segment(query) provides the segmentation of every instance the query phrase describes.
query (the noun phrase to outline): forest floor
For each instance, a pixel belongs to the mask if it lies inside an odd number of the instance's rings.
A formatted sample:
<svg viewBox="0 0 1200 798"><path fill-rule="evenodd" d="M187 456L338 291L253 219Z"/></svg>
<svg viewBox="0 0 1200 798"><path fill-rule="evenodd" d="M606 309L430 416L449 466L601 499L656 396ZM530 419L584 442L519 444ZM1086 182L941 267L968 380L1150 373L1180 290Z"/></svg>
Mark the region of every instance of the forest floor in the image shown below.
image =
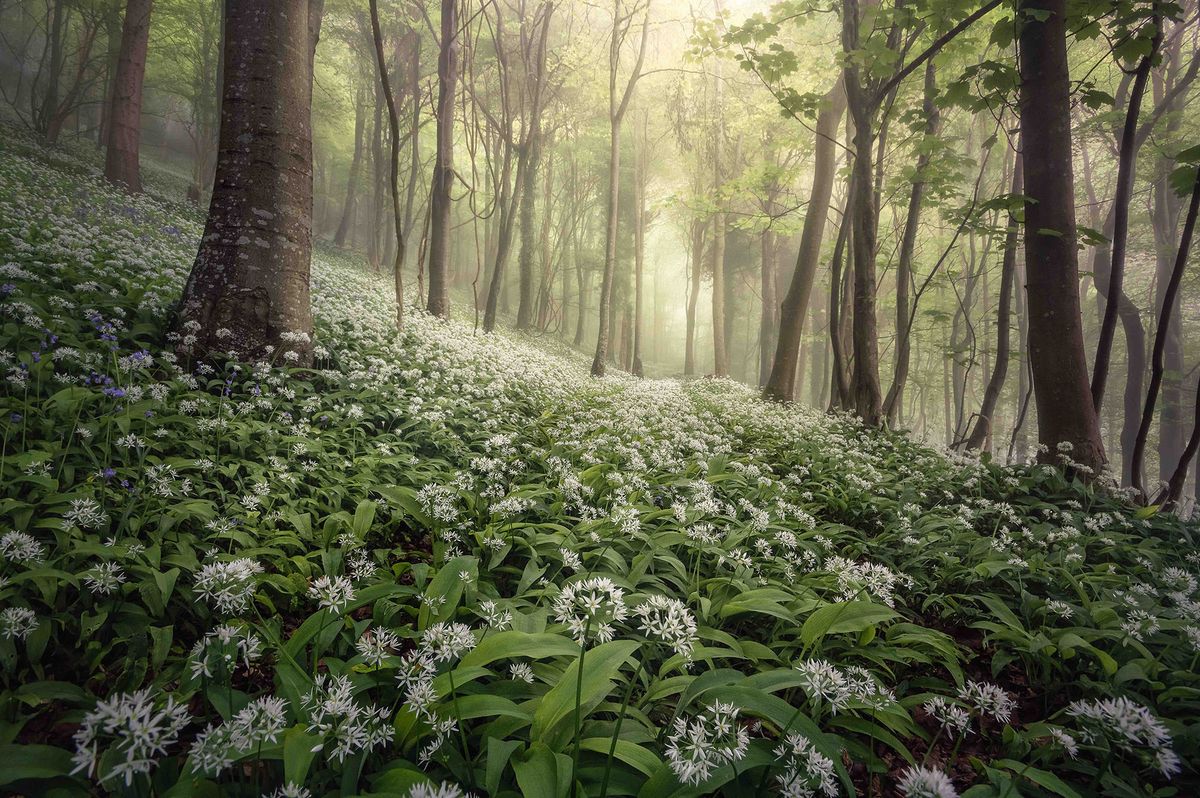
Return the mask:
<svg viewBox="0 0 1200 798"><path fill-rule="evenodd" d="M1195 527L1039 465L1008 468L931 449L900 434L868 432L850 418L758 401L752 389L724 380L591 379L586 358L559 345L410 313L404 334L395 333L390 279L372 274L355 254L318 249L312 278L318 359L311 370L272 364L206 364L175 357L169 317L195 253L203 219L193 207L107 189L87 156L42 151L11 135L0 152L0 426L0 763L0 791L32 795L86 795L93 784L130 795L413 794L443 781L483 795L884 795L1059 796L1200 794L1200 564Z"/></svg>

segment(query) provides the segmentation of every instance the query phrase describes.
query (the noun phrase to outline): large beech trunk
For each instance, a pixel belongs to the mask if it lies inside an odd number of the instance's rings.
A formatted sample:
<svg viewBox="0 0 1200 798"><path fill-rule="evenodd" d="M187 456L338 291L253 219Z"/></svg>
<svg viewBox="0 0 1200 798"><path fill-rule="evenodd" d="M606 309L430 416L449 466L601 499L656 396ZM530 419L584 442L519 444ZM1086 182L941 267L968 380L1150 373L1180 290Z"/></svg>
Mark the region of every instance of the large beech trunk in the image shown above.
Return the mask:
<svg viewBox="0 0 1200 798"><path fill-rule="evenodd" d="M152 5L153 0L127 0L117 67L113 84L105 167L105 176L108 181L135 193L141 193L139 159L142 96Z"/></svg>
<svg viewBox="0 0 1200 798"><path fill-rule="evenodd" d="M184 351L200 355L234 351L242 358L266 357L270 352L301 365L311 361L312 318L309 289L312 203L312 154L310 116L312 79L312 55L319 24L310 27L310 5L289 0L262 0L254 3L226 0L223 96L216 179L201 245L183 294L176 323Z"/></svg>
<svg viewBox="0 0 1200 798"><path fill-rule="evenodd" d="M1042 460L1055 463L1060 443L1071 446L1071 459L1097 471L1105 461L1098 420L1092 400L1085 353L1078 285L1070 109L1070 90L1066 41L1066 0L1022 0L1021 11L1025 20L1020 37L1020 106L1023 142L1027 143L1023 158L1027 196L1032 200L1025 207L1025 253L1029 317L1029 355L1036 400L1040 444L1044 446Z"/></svg>

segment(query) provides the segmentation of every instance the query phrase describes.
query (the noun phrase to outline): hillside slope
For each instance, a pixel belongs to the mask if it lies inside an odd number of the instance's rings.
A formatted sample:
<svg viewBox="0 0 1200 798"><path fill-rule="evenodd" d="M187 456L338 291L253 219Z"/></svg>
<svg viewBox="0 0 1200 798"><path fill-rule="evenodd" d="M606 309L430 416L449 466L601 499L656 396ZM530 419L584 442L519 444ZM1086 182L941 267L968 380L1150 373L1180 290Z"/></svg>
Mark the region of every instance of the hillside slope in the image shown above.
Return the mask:
<svg viewBox="0 0 1200 798"><path fill-rule="evenodd" d="M468 323L436 321L414 312L403 335L395 334L389 284L346 254L318 252L312 273L319 362L310 370L289 369L283 352L273 364L206 364L175 357L167 323L196 247L201 219L187 207L109 191L87 166L16 145L0 152L0 432L0 662L3 668L0 789L28 795L76 795L98 790L144 795L454 794L452 785L485 795L593 795L907 795L1034 796L1192 794L1200 789L1200 560L1193 526L1142 511L1046 467L1006 469L933 451L900 435L868 433L850 419L759 402L748 388L726 381L592 380L581 357L508 335L475 335Z"/></svg>

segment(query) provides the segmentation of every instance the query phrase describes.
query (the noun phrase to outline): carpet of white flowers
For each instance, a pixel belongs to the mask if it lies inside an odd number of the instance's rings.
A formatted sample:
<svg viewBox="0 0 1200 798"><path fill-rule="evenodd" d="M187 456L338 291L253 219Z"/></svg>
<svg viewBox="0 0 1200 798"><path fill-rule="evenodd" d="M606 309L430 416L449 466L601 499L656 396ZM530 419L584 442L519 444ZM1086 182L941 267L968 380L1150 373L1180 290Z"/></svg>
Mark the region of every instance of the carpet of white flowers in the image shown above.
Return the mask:
<svg viewBox="0 0 1200 798"><path fill-rule="evenodd" d="M467 322L437 323L413 311L404 335L395 334L388 278L372 275L353 257L320 251L314 261L317 365L191 363L166 331L201 230L198 212L149 197L130 198L105 188L89 166L9 141L0 166L0 792L24 795L694 796L1189 796L1200 792L1200 565L1194 525L1127 505L1099 482L1083 485L1046 466L1007 469L934 451L898 435L868 434L848 419L758 402L751 390L725 381L591 380L583 358L511 337L475 335Z"/></svg>

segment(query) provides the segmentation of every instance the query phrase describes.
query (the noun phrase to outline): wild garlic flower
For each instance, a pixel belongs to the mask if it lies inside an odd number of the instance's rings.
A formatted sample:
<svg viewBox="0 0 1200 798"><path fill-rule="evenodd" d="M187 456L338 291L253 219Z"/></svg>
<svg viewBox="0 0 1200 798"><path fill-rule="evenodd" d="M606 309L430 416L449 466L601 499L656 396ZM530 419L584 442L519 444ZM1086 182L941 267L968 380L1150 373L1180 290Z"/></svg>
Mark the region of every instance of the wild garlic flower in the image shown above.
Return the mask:
<svg viewBox="0 0 1200 798"><path fill-rule="evenodd" d="M1045 604L1047 611L1065 620L1069 619L1074 615L1074 610L1071 605L1063 601L1054 599L1050 599Z"/></svg>
<svg viewBox="0 0 1200 798"><path fill-rule="evenodd" d="M235 560L214 562L203 565L195 578L195 588L199 597L210 603L217 612L227 615L244 612L249 606L256 586L255 578L264 571L263 566L256 561L248 558L240 558Z"/></svg>
<svg viewBox="0 0 1200 798"><path fill-rule="evenodd" d="M1059 728L1053 728L1050 732L1051 739L1072 759L1077 758L1079 749L1078 744L1074 737L1064 730Z"/></svg>
<svg viewBox="0 0 1200 798"><path fill-rule="evenodd" d="M318 674L314 687L304 698L303 708L307 716L307 732L320 736L322 740L311 750L319 751L328 749L328 756L339 762L360 751L369 751L390 741L392 734L388 710L373 704L360 704L354 700L352 684L345 675L331 677L327 674Z"/></svg>
<svg viewBox="0 0 1200 798"><path fill-rule="evenodd" d="M117 778L122 779L128 788L136 775L149 773L157 762L178 739L180 731L187 725L191 717L185 705L178 704L169 695L160 707L152 696L149 688L130 693L121 693L97 702L95 708L86 714L74 737L76 750L72 774L81 772L102 782ZM98 772L102 757L110 753L111 768L105 773Z"/></svg>
<svg viewBox="0 0 1200 798"><path fill-rule="evenodd" d="M392 630L381 627L377 627L364 633L355 643L357 650L366 663L376 668L381 667L387 659L398 651L400 646L400 639Z"/></svg>
<svg viewBox="0 0 1200 798"><path fill-rule="evenodd" d="M401 689L407 690L419 684L431 682L437 672L437 664L431 652L423 648L415 648L403 653L397 672L397 681Z"/></svg>
<svg viewBox="0 0 1200 798"><path fill-rule="evenodd" d="M748 748L749 734L738 721L740 710L732 704L717 702L689 720L683 716L676 719L666 749L666 759L672 770L683 783L697 785L708 779L713 769L743 759Z"/></svg>
<svg viewBox="0 0 1200 798"><path fill-rule="evenodd" d="M606 577L594 577L566 584L553 602L552 610L556 620L566 625L577 641L582 645L593 639L603 643L612 640L615 635L614 623L622 621L627 617L628 612L624 597L624 591Z"/></svg>
<svg viewBox="0 0 1200 798"><path fill-rule="evenodd" d="M268 794L264 794L264 798L312 798L311 791L304 787L294 782L289 782Z"/></svg>
<svg viewBox="0 0 1200 798"><path fill-rule="evenodd" d="M697 625L694 615L686 605L680 600L660 595L652 595L634 609L634 614L639 617L641 630L648 638L665 643L690 662L694 648L697 642Z"/></svg>
<svg viewBox="0 0 1200 798"><path fill-rule="evenodd" d="M308 591L308 595L318 601L320 607L328 609L334 612L341 612L355 597L355 592L351 580L344 576L338 576L333 578L323 575L314 580Z"/></svg>
<svg viewBox="0 0 1200 798"><path fill-rule="evenodd" d="M419 784L411 787L405 798L469 798L469 794L465 793L458 785L445 782L438 784Z"/></svg>
<svg viewBox="0 0 1200 798"><path fill-rule="evenodd" d="M449 663L461 657L475 647L476 643L474 635L466 624L451 622L440 622L428 628L422 634L422 647L436 663Z"/></svg>
<svg viewBox="0 0 1200 798"><path fill-rule="evenodd" d="M216 673L227 677L233 670L239 660L248 668L261 655L262 641L248 629L224 623L196 642L189 655L191 672L193 679L205 678L212 679Z"/></svg>
<svg viewBox="0 0 1200 798"><path fill-rule="evenodd" d="M45 558L45 546L32 536L24 532L16 531L9 531L0 537L0 557L15 563L25 565L39 562Z"/></svg>
<svg viewBox="0 0 1200 798"><path fill-rule="evenodd" d="M233 764L241 756L260 748L264 745L275 743L286 728L286 709L287 703L285 699L269 696L255 700L241 710L229 721L219 726L210 726L196 738L189 752L194 771L207 775L218 775Z"/></svg>
<svg viewBox="0 0 1200 798"><path fill-rule="evenodd" d="M845 674L826 660L813 659L805 661L794 666L799 673L800 687L811 699L821 699L829 704L835 714L845 707L851 697Z"/></svg>
<svg viewBox="0 0 1200 798"><path fill-rule="evenodd" d="M114 562L103 561L98 563L83 574L85 583L93 595L106 596L117 590L127 580L120 565Z"/></svg>
<svg viewBox="0 0 1200 798"><path fill-rule="evenodd" d="M970 714L963 707L949 703L943 696L935 696L924 704L923 708L931 716L946 730L953 735L964 735L970 733Z"/></svg>
<svg viewBox="0 0 1200 798"><path fill-rule="evenodd" d="M95 529L109 522L108 516L96 501L90 498L85 498L70 500L70 509L64 514L62 519L64 528L68 528L73 525L84 530Z"/></svg>
<svg viewBox="0 0 1200 798"><path fill-rule="evenodd" d="M958 798L958 794L952 782L944 772L922 766L917 765L906 768L898 785L899 789L906 798Z"/></svg>
<svg viewBox="0 0 1200 798"><path fill-rule="evenodd" d="M809 739L798 733L791 733L774 748L775 755L783 763L783 771L775 779L784 798L813 798L819 794L833 798L838 795L833 761L816 750Z"/></svg>
<svg viewBox="0 0 1200 798"><path fill-rule="evenodd" d="M563 564L564 569L569 569L576 572L582 571L584 567L580 555L574 551L566 547L560 547L560 554Z"/></svg>
<svg viewBox="0 0 1200 798"><path fill-rule="evenodd" d="M534 675L529 663L519 662L510 665L510 675L513 681L521 681L530 684L534 683Z"/></svg>
<svg viewBox="0 0 1200 798"><path fill-rule="evenodd" d="M480 603L478 612L484 623L490 629L501 631L506 629L511 625L512 615L510 610L500 608L494 600L485 600Z"/></svg>
<svg viewBox="0 0 1200 798"><path fill-rule="evenodd" d="M6 639L25 639L39 627L40 623L35 612L31 609L23 607L9 607L0 612L0 631Z"/></svg>
<svg viewBox="0 0 1200 798"><path fill-rule="evenodd" d="M1164 724L1146 707L1125 697L1072 702L1065 711L1080 724L1080 739L1092 744L1103 738L1123 752L1145 760L1165 777L1170 778L1181 771L1180 759L1174 751L1171 735Z"/></svg>
<svg viewBox="0 0 1200 798"><path fill-rule="evenodd" d="M964 702L972 707L982 716L989 716L998 723L1006 724L1011 721L1013 711L1016 707L1016 703L1008 693L998 686L992 683L969 681L959 690L958 697Z"/></svg>

